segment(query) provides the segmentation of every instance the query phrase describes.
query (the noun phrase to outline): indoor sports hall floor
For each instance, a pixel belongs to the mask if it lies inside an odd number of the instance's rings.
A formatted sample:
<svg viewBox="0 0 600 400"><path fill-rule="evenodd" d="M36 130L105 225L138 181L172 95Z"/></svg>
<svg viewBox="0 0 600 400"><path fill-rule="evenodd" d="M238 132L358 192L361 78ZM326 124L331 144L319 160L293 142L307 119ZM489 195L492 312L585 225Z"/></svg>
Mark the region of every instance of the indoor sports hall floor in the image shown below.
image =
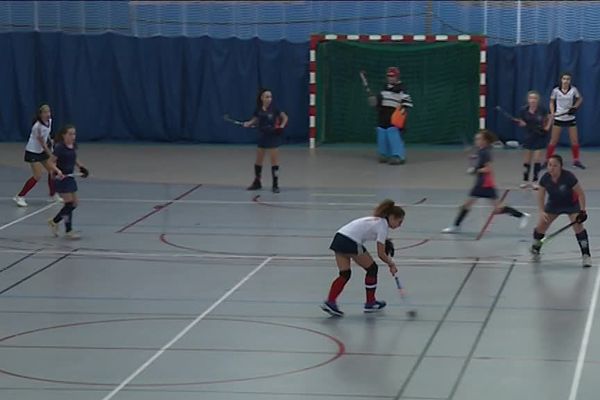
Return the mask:
<svg viewBox="0 0 600 400"><path fill-rule="evenodd" d="M1 400L197 400L312 399L597 400L600 389L600 338L597 267L582 270L576 241L571 232L547 244L541 263L532 263L527 250L536 213L533 192L518 189L521 156L515 151L496 151L497 182L510 189L507 202L534 214L529 228L520 232L514 219L498 216L480 241L475 240L491 209L483 203L467 218L462 235L443 236L438 231L450 223L473 178L465 175L465 154L456 149L409 149L409 164L394 167L375 163L372 147L323 147L312 153L301 146L282 149L281 195L270 193L270 168L265 168L263 190L258 198L242 189L252 181L253 147L126 145L82 144L79 156L92 171L92 178L79 181L81 202L73 221L84 237L78 241L51 238L45 222L59 207L45 202L46 188L41 184L32 191L27 209L18 209L10 200L29 174L21 160L22 144L9 144L2 147L0 227L0 396ZM378 296L390 305L378 315L363 315L363 273L357 269L340 300L345 318L328 318L318 307L337 273L328 246L335 230L347 221L370 213L377 201L389 196L406 205L407 217L401 230L393 232L400 275L420 316L411 321L385 268L380 268ZM590 169L576 173L587 192L590 216L588 226L594 255L600 253L600 164L597 153L587 152L582 157Z"/></svg>

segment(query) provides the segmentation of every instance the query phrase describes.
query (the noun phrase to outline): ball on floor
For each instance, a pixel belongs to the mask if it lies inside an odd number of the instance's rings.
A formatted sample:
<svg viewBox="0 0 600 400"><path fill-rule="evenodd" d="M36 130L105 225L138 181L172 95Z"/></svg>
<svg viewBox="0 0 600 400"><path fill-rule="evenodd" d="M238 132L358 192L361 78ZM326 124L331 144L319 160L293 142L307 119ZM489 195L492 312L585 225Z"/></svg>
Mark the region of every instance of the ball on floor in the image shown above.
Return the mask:
<svg viewBox="0 0 600 400"><path fill-rule="evenodd" d="M417 316L417 311L415 310L411 310L407 312L407 315L411 318L416 318Z"/></svg>

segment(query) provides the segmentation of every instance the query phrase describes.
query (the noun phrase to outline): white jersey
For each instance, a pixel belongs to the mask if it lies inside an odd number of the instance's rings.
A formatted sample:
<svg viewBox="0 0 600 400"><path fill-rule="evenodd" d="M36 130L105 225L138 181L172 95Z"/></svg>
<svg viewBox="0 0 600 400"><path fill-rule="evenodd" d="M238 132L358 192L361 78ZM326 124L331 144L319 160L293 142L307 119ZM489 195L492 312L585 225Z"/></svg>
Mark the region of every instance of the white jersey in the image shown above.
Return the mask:
<svg viewBox="0 0 600 400"><path fill-rule="evenodd" d="M384 243L388 236L389 228L388 221L384 218L370 216L372 217L365 217L354 220L340 228L337 233L339 233L351 239L359 244L363 244L367 241L375 240L380 243Z"/></svg>
<svg viewBox="0 0 600 400"><path fill-rule="evenodd" d="M563 92L558 86L554 88L551 94L551 101L553 101L555 106L555 115L566 113L576 103L577 99L581 97L579 92L577 88L572 85L567 92ZM561 121L571 121L575 120L575 115L564 114L566 115L556 116L554 120Z"/></svg>
<svg viewBox="0 0 600 400"><path fill-rule="evenodd" d="M47 126L40 122L41 121L36 121L32 127L31 131L30 136L25 149L30 152L39 154L44 152L44 148L40 143L38 138L42 137L41 138L43 142L47 142L50 136L52 120L50 119Z"/></svg>

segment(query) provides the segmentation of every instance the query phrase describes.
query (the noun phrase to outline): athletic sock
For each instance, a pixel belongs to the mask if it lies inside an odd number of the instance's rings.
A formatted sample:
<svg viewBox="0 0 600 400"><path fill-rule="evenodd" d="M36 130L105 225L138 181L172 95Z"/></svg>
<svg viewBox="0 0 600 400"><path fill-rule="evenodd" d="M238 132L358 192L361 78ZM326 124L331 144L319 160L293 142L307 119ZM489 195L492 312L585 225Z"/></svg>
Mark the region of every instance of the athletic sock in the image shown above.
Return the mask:
<svg viewBox="0 0 600 400"><path fill-rule="evenodd" d="M37 184L37 180L33 177L32 177L27 180L22 189L19 193L18 195L19 197L23 197Z"/></svg>
<svg viewBox="0 0 600 400"><path fill-rule="evenodd" d="M585 255L590 256L590 251L589 246L588 235L586 230L584 230L576 235L576 236L582 255Z"/></svg>
<svg viewBox="0 0 600 400"><path fill-rule="evenodd" d="M463 206L462 205L457 216L454 223L455 226L460 226L460 225L467 215L469 211L469 209L468 209Z"/></svg>
<svg viewBox="0 0 600 400"><path fill-rule="evenodd" d="M550 157L554 154L556 147L556 145L550 144L549 143L547 148L546 155L546 161L548 161Z"/></svg>
<svg viewBox="0 0 600 400"><path fill-rule="evenodd" d="M328 298L328 302L335 303L338 297L343 290L345 285L349 281L351 274L351 269L346 271L341 271L336 279L332 282L329 293Z"/></svg>
<svg viewBox="0 0 600 400"><path fill-rule="evenodd" d="M275 165L271 167L272 176L273 186L274 188L278 187L279 168L279 166L277 165Z"/></svg>
<svg viewBox="0 0 600 400"><path fill-rule="evenodd" d="M366 272L365 280L366 302L368 304L372 304L376 302L375 294L377 286L377 281L378 267L376 263L373 263Z"/></svg>
<svg viewBox="0 0 600 400"><path fill-rule="evenodd" d="M531 169L531 164L527 163L524 163L523 165L524 169L523 174L523 180L526 182L530 181L529 180L529 176Z"/></svg>
<svg viewBox="0 0 600 400"><path fill-rule="evenodd" d="M576 161L578 161L580 156L580 148L579 144L573 144L571 148L573 160Z"/></svg>
<svg viewBox="0 0 600 400"><path fill-rule="evenodd" d="M256 181L260 181L261 179L262 169L262 165L258 165L256 164L254 165L255 179Z"/></svg>
<svg viewBox="0 0 600 400"><path fill-rule="evenodd" d="M524 216L525 215L521 212L513 208L508 206L501 207L500 214L508 214L516 218L520 218Z"/></svg>
<svg viewBox="0 0 600 400"><path fill-rule="evenodd" d="M541 163L536 163L534 164L533 173L533 181L536 182L537 182L539 178L539 174L541 170Z"/></svg>

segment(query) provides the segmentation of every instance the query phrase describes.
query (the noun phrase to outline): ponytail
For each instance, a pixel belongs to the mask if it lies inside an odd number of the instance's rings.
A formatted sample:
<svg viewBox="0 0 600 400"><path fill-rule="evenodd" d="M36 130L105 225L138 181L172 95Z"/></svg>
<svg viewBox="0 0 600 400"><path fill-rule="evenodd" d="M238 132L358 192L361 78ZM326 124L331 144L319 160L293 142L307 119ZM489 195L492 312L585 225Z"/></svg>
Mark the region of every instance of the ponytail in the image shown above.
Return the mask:
<svg viewBox="0 0 600 400"><path fill-rule="evenodd" d="M396 205L394 201L390 199L385 199L376 207L373 213L374 217L387 218L390 216L394 216L398 218L404 218L406 212L400 206Z"/></svg>

